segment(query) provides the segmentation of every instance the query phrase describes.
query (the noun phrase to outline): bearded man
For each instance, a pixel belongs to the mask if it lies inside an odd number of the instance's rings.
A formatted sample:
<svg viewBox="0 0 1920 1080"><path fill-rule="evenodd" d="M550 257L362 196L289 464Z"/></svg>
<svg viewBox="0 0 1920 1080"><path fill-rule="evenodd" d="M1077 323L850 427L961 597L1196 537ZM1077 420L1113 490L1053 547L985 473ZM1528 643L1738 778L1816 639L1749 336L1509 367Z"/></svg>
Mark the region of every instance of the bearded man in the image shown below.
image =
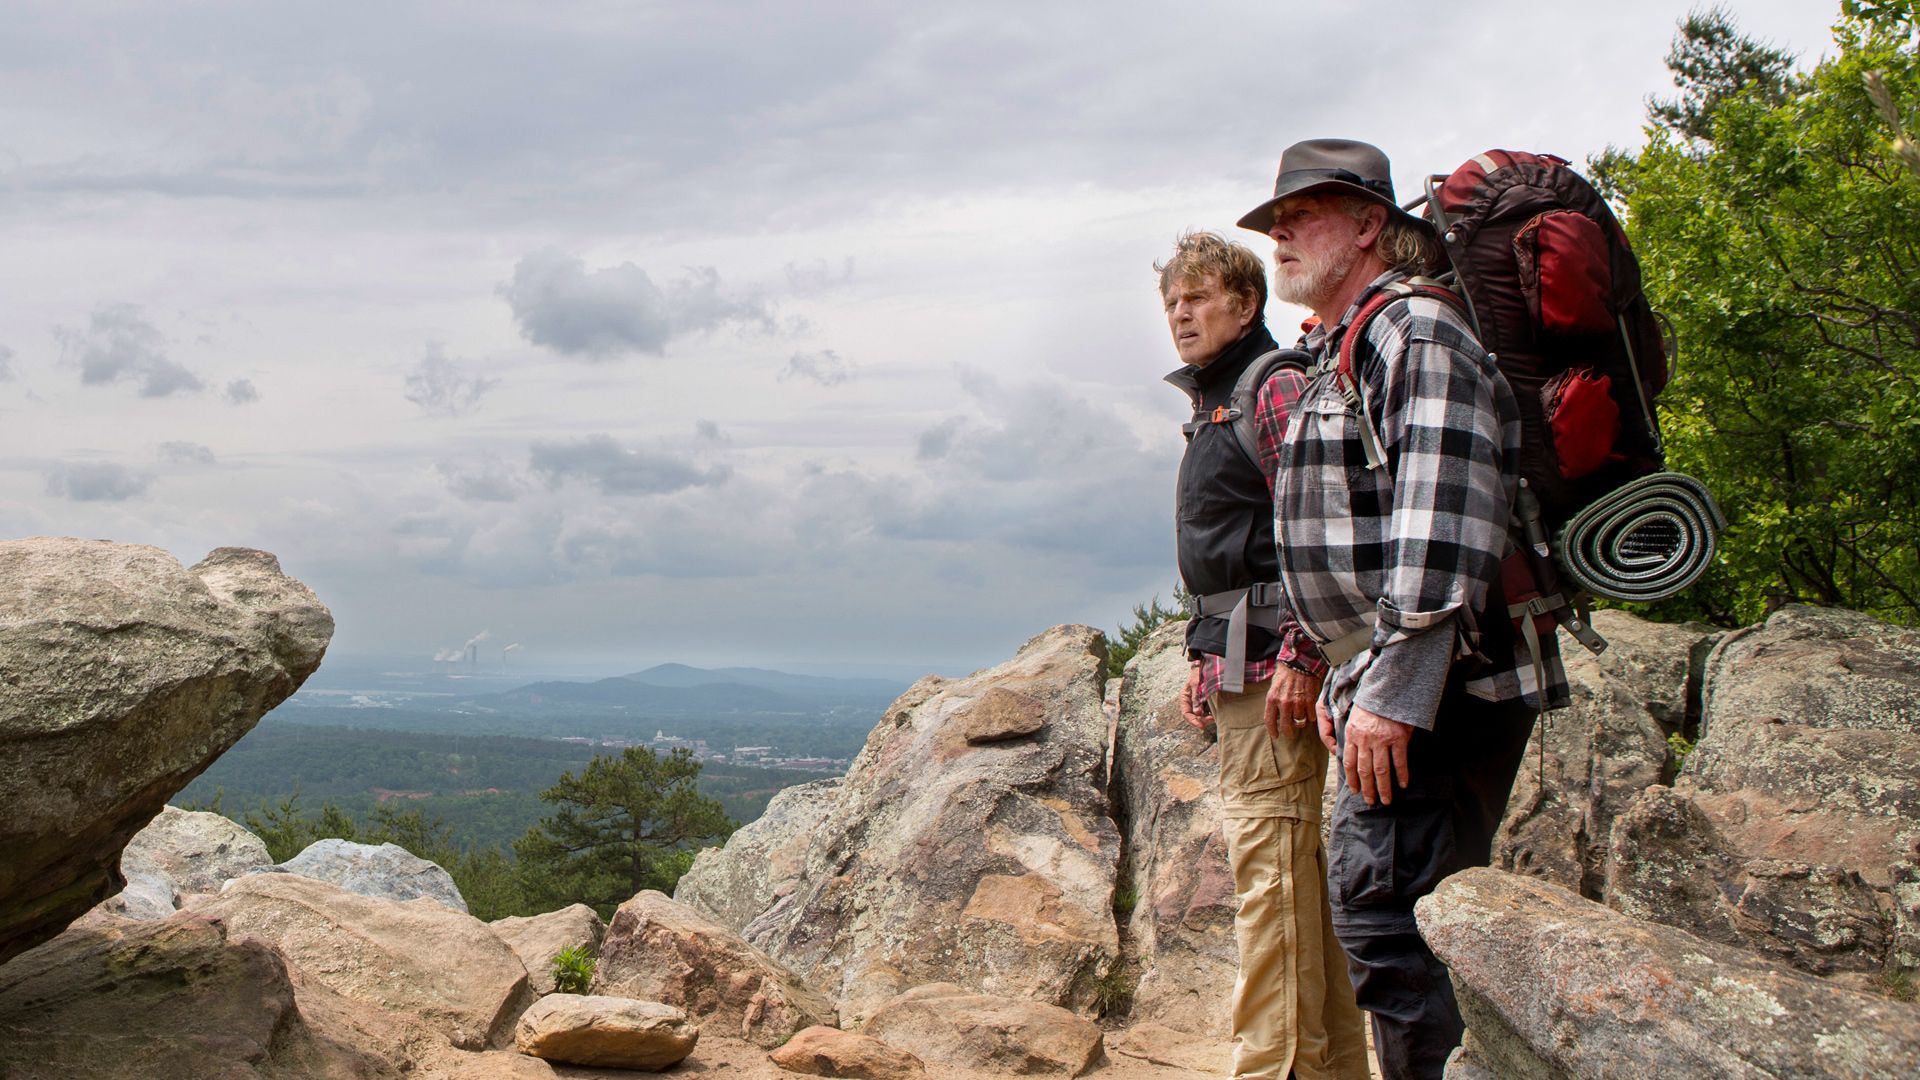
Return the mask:
<svg viewBox="0 0 1920 1080"><path fill-rule="evenodd" d="M1419 937L1412 907L1448 874L1485 864L1537 711L1566 703L1567 687L1552 635L1543 640L1539 668L1512 630L1498 586L1500 561L1510 552L1509 511L1516 490L1521 429L1512 390L1455 307L1403 286L1441 261L1433 231L1396 204L1386 155L1366 143L1320 138L1296 144L1283 153L1273 195L1238 223L1275 241L1275 295L1313 310L1319 321L1300 344L1318 363L1296 406L1277 472L1276 503L1283 526L1280 575L1292 613L1333 665L1318 703L1319 733L1344 770L1329 840L1329 886L1336 929L1361 1008L1371 1014L1376 1055L1386 1080L1439 1077L1464 1028L1444 966ZM1392 297L1353 343L1351 380L1342 377L1336 361L1355 314L1383 291Z"/></svg>
<svg viewBox="0 0 1920 1080"><path fill-rule="evenodd" d="M1325 892L1326 864L1319 826L1328 755L1307 733L1325 663L1279 603L1272 482L1291 407L1306 381L1300 367L1271 365L1277 347L1264 324L1265 271L1256 253L1208 232L1181 236L1172 258L1156 266L1170 333L1184 365L1166 378L1187 393L1195 409L1177 488L1177 547L1183 581L1199 607L1188 624L1190 675L1182 696L1183 713L1195 726L1217 723L1223 827L1239 905L1235 923L1240 968L1230 1007L1234 1078L1367 1080L1364 1033L1333 933ZM1252 409L1254 445L1244 447L1234 429L1241 408ZM1258 392L1237 397L1240 386Z"/></svg>

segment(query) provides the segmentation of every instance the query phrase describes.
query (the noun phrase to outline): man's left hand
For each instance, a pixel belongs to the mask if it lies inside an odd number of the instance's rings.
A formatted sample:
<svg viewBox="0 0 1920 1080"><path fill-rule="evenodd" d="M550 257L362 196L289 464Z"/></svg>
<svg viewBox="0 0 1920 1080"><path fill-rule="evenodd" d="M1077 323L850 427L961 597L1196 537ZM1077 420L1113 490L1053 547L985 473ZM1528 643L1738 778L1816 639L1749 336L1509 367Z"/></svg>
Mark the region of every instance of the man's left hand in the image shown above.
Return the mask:
<svg viewBox="0 0 1920 1080"><path fill-rule="evenodd" d="M1408 748L1413 730L1412 726L1375 714L1356 705L1351 708L1346 726L1343 765L1348 786L1358 791L1369 805L1391 804L1395 787L1407 787L1411 778L1408 761Z"/></svg>
<svg viewBox="0 0 1920 1080"><path fill-rule="evenodd" d="M1281 663L1271 682L1264 704L1264 720L1270 736L1277 739L1283 726L1289 737L1297 737L1313 720L1323 676L1302 673Z"/></svg>

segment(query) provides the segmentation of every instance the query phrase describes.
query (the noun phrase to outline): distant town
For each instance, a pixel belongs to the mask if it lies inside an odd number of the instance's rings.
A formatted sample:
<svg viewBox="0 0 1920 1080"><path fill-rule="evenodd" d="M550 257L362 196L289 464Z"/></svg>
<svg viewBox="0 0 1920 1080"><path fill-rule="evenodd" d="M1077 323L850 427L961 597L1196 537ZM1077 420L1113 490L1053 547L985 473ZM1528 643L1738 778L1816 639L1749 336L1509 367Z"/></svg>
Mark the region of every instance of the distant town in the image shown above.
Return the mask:
<svg viewBox="0 0 1920 1080"><path fill-rule="evenodd" d="M725 751L713 749L707 739L691 739L667 734L659 729L651 739L643 743L617 739L598 739L576 736L561 737L558 741L585 746L613 749L624 749L638 744L659 753L682 749L688 750L694 759L703 763L744 765L756 767L839 774L846 771L851 762L849 758L790 755L773 745L751 746L737 746Z"/></svg>

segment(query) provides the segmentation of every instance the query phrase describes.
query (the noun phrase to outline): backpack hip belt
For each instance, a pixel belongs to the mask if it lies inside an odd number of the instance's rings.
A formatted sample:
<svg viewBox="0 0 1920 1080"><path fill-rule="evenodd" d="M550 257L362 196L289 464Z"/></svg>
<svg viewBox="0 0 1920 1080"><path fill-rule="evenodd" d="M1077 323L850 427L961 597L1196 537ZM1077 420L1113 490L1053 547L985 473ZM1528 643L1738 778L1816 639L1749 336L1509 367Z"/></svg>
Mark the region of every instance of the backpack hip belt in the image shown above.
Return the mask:
<svg viewBox="0 0 1920 1080"><path fill-rule="evenodd" d="M1252 624L1274 632L1278 631L1279 614L1284 604L1284 592L1276 581L1194 597L1191 604L1192 615L1200 618L1225 616L1228 620L1227 649L1221 689L1227 693L1243 693L1245 687L1246 645L1247 629Z"/></svg>

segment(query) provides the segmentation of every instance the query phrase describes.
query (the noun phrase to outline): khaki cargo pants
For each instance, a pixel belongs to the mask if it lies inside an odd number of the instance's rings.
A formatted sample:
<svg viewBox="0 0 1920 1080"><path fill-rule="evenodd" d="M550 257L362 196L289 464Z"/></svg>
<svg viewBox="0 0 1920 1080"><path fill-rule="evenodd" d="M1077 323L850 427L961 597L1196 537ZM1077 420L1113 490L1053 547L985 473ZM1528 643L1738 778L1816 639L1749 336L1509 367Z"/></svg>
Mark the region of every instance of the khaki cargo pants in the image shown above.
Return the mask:
<svg viewBox="0 0 1920 1080"><path fill-rule="evenodd" d="M1231 1001L1233 1077L1267 1080L1369 1080L1363 1022L1348 975L1346 957L1334 935L1326 891L1326 859L1320 833L1321 801L1329 754L1312 729L1270 738L1262 718L1267 682L1247 686L1243 695L1215 694L1210 702L1218 733L1223 829L1239 905L1235 925L1240 970Z"/></svg>

